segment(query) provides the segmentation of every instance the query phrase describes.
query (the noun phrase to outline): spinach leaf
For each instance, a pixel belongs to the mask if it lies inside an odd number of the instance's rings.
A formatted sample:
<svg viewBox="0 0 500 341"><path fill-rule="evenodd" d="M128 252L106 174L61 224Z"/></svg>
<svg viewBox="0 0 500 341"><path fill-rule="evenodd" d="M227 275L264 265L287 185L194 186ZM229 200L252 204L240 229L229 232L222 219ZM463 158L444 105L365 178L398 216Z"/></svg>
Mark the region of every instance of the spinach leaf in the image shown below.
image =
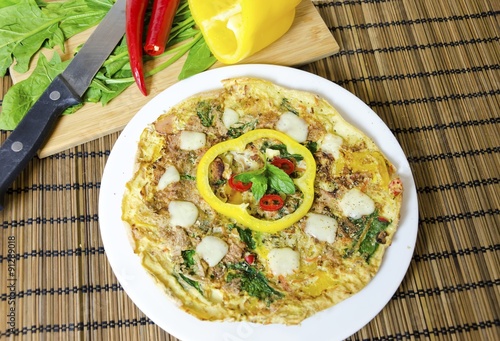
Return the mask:
<svg viewBox="0 0 500 341"><path fill-rule="evenodd" d="M198 282L191 279L185 276L181 273L179 273L179 275L182 279L183 280L189 285L193 287L202 295L203 295L203 291L199 283Z"/></svg>
<svg viewBox="0 0 500 341"><path fill-rule="evenodd" d="M232 126L228 131L227 135L231 138L236 138L251 130L254 130L257 124L257 120L256 120L244 123L238 123Z"/></svg>
<svg viewBox="0 0 500 341"><path fill-rule="evenodd" d="M262 146L261 150L264 154L266 149L278 150L280 153L280 157L289 159L293 158L294 159L298 162L302 160L303 160L303 156L299 154L292 154L288 152L287 147L285 144L270 144L266 141Z"/></svg>
<svg viewBox="0 0 500 341"><path fill-rule="evenodd" d="M259 271L254 267L245 262L238 262L240 263L228 264L228 274L226 278L228 282L236 278L240 278L240 288L245 291L251 296L263 300L268 304L272 303L276 299L284 298L284 294L270 286L268 281L262 272Z"/></svg>
<svg viewBox="0 0 500 341"><path fill-rule="evenodd" d="M183 250L182 252L181 250L181 255L187 268L188 268L192 267L195 263L193 256L194 256L195 252L195 250Z"/></svg>
<svg viewBox="0 0 500 341"><path fill-rule="evenodd" d="M43 46L51 47L60 46L64 50L64 41L79 32L96 25L104 16L112 5L112 0L98 1L102 4L109 4L109 6L96 6L97 0L71 0L47 4L41 9L34 0L22 0L16 5L5 6L0 7L0 77L4 75L13 62L14 57L16 60L15 71L23 73L27 71L33 55Z"/></svg>
<svg viewBox="0 0 500 341"><path fill-rule="evenodd" d="M210 127L213 123L214 115L213 117L211 103L210 103L206 101L200 101L197 105L197 115L199 118L203 126L208 127Z"/></svg>
<svg viewBox="0 0 500 341"><path fill-rule="evenodd" d="M6 94L3 100L2 107L0 114L0 129L5 130L13 130L31 107L41 95L45 89L56 76L67 66L68 62L62 62L59 55L55 53L50 61L41 53L36 67L32 75L28 78L12 86Z"/></svg>
<svg viewBox="0 0 500 341"><path fill-rule="evenodd" d="M360 254L364 257L368 263L371 257L375 252L379 246L379 242L377 240L378 235L387 228L390 223L389 221L381 220L378 219L378 216L374 216L371 221L367 231L363 239L360 244L359 249Z"/></svg>
<svg viewBox="0 0 500 341"><path fill-rule="evenodd" d="M283 110L291 112L296 115L298 116L299 114L299 112L292 106L290 102L287 98L283 98L280 106Z"/></svg>
<svg viewBox="0 0 500 341"><path fill-rule="evenodd" d="M208 46L203 38L200 38L190 50L188 54L187 58L179 75L177 79L181 80L206 70L213 65L216 61L216 59L211 52Z"/></svg>
<svg viewBox="0 0 500 341"><path fill-rule="evenodd" d="M241 240L245 243L250 250L251 250L255 249L256 245L256 244L252 237L252 230L244 228L240 228L239 226L235 226L237 227L237 230Z"/></svg>

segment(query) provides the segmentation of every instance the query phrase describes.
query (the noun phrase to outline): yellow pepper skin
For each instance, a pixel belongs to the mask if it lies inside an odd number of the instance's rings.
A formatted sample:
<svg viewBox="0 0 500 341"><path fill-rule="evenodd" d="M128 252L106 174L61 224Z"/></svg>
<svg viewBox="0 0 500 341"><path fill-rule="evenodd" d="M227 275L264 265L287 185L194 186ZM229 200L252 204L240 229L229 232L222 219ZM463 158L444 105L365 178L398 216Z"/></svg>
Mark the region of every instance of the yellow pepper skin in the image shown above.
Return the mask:
<svg viewBox="0 0 500 341"><path fill-rule="evenodd" d="M316 172L316 163L311 153L308 149L285 134L275 130L267 129L257 129L246 133L235 139L225 141L213 146L203 155L198 166L196 179L199 192L204 199L214 210L255 231L270 233L275 233L289 227L307 214L314 200L314 183ZM284 216L276 220L265 220L254 217L247 212L246 208L247 204L236 204L226 203L220 200L214 193L209 182L209 167L213 160L223 153L230 151L243 151L248 143L263 138L270 138L278 140L285 144L289 153L302 155L307 168L302 175L298 178L293 179L296 186L303 194L303 200L300 206L292 213Z"/></svg>
<svg viewBox="0 0 500 341"><path fill-rule="evenodd" d="M234 64L251 55L269 45L287 32L292 25L295 15L295 9L301 0L223 0L216 1L197 0L188 0L193 18L200 29L211 51L220 62L227 64Z"/></svg>

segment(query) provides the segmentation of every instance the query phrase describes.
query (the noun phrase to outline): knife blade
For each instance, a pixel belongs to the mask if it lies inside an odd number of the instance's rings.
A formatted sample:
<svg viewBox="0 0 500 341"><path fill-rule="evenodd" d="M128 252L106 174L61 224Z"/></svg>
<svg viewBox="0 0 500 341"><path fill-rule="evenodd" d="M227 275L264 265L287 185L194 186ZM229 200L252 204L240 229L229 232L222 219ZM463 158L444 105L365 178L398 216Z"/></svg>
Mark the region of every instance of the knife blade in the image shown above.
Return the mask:
<svg viewBox="0 0 500 341"><path fill-rule="evenodd" d="M125 33L125 14L126 0L117 0L89 38L64 71L54 79L11 134L7 138L0 148L0 210L3 210L3 201L6 191L34 156L52 131L60 115L69 107L82 102L82 97L98 71Z"/></svg>

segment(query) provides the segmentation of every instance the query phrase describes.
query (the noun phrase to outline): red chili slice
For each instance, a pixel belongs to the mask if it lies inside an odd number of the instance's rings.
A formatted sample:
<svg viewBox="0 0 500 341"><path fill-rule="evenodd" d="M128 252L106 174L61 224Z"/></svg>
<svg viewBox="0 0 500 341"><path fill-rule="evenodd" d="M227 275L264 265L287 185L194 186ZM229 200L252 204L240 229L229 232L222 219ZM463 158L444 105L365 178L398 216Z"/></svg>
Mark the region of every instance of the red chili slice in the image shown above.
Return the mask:
<svg viewBox="0 0 500 341"><path fill-rule="evenodd" d="M277 167L281 169L287 174L289 175L294 172L295 168L294 162L289 159L277 157L274 157L270 164L272 164Z"/></svg>
<svg viewBox="0 0 500 341"><path fill-rule="evenodd" d="M229 186L235 190L237 191L244 192L248 190L252 187L252 182L244 183L241 181L234 179L234 176L231 176L228 182Z"/></svg>
<svg viewBox="0 0 500 341"><path fill-rule="evenodd" d="M274 194L266 194L260 199L259 204L262 209L266 211L276 211L280 209L284 206L284 202L282 198L278 195Z"/></svg>

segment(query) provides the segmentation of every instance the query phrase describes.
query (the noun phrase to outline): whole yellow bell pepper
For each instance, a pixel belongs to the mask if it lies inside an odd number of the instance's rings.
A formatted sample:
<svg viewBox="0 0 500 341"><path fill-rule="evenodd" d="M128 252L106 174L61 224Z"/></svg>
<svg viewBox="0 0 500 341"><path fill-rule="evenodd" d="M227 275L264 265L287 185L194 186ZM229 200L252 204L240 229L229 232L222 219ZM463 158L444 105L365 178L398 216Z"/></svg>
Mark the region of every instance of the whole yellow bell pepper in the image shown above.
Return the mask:
<svg viewBox="0 0 500 341"><path fill-rule="evenodd" d="M212 146L203 156L200 161L198 166L196 179L199 192L206 202L216 211L253 230L262 232L273 233L283 230L299 220L308 213L314 199L314 183L316 172L316 164L314 158L308 149L294 140L284 133L274 130L268 129L257 129L246 133L235 139L225 141ZM276 220L266 220L257 218L249 214L246 207L249 203L235 204L227 203L220 200L214 193L210 185L209 178L209 170L212 162L219 156L231 151L243 151L249 143L263 138L276 139L285 145L289 154L297 154L301 155L306 166L300 177L292 179L295 185L302 193L302 201L299 207L292 213L284 216Z"/></svg>
<svg viewBox="0 0 500 341"><path fill-rule="evenodd" d="M275 41L287 32L292 25L295 15L295 9L301 0L223 0L216 1L198 0L188 0L192 15L197 25L200 29L210 50L219 61L226 64L234 64L262 49Z"/></svg>

